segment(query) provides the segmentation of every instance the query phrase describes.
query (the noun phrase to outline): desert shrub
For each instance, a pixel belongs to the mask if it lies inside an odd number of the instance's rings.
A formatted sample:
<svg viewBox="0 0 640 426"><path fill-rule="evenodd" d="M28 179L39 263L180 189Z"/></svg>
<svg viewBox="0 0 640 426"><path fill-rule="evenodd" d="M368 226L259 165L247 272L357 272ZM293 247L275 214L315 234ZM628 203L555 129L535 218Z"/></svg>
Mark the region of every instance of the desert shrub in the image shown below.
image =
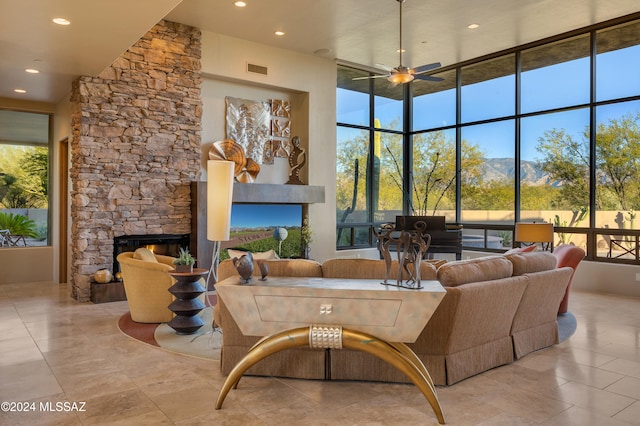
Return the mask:
<svg viewBox="0 0 640 426"><path fill-rule="evenodd" d="M23 215L17 214L0 212L0 229L4 229L9 230L12 235L21 235L25 237L34 238L39 237L36 228L36 223L32 220Z"/></svg>

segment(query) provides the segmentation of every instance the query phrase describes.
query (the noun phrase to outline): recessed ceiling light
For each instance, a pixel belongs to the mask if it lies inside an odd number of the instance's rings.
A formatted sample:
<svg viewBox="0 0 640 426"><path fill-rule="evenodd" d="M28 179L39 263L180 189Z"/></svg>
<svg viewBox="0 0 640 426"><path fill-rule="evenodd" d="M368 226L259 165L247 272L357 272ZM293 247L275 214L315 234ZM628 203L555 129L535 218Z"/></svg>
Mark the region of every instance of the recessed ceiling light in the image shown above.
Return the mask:
<svg viewBox="0 0 640 426"><path fill-rule="evenodd" d="M52 21L57 24L60 25L66 26L71 24L72 23L68 20L64 18L54 18Z"/></svg>
<svg viewBox="0 0 640 426"><path fill-rule="evenodd" d="M25 68L25 72L33 74L38 74L40 71L36 69L31 68L27 68L26 70Z"/></svg>
<svg viewBox="0 0 640 426"><path fill-rule="evenodd" d="M327 55L331 53L332 53L332 49L328 48L322 48L315 50L313 53L316 55L322 56L323 55Z"/></svg>
<svg viewBox="0 0 640 426"><path fill-rule="evenodd" d="M396 53L405 53L406 51L404 48L402 49L398 49L397 48Z"/></svg>
<svg viewBox="0 0 640 426"><path fill-rule="evenodd" d="M477 29L479 26L480 25L476 23L472 23L467 26L468 29Z"/></svg>
<svg viewBox="0 0 640 426"><path fill-rule="evenodd" d="M14 92L22 94L26 93L26 90L22 89L14 89Z"/></svg>
<svg viewBox="0 0 640 426"><path fill-rule="evenodd" d="M274 32L275 35L280 36L284 36L285 34L285 32L283 31L278 30Z"/></svg>
<svg viewBox="0 0 640 426"><path fill-rule="evenodd" d="M242 1L238 1L234 2L234 4L236 7L244 7L246 6L246 2Z"/></svg>

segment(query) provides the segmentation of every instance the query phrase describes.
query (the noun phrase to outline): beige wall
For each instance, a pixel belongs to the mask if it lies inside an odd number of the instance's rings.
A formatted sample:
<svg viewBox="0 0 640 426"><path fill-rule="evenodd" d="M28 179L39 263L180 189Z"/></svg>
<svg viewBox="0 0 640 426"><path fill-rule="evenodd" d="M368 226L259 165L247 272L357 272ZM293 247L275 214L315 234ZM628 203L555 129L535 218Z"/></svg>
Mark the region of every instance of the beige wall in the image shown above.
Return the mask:
<svg viewBox="0 0 640 426"><path fill-rule="evenodd" d="M53 279L53 249L50 245L46 247L8 248L0 248L0 281L0 285L4 284L34 282L51 282Z"/></svg>
<svg viewBox="0 0 640 426"><path fill-rule="evenodd" d="M307 151L307 166L303 174L306 183L325 187L325 203L309 205L309 217L314 233L314 241L311 247L311 257L321 261L335 256L335 157L336 145L335 122L336 65L334 61L274 48L209 32L202 32L203 114L203 129L202 136L203 164L212 142L224 139L224 97L229 96L259 101L274 98L287 99L292 102L292 135L299 135L303 146ZM264 167L258 176L258 182L279 183L282 176L288 176L288 163L280 161L279 165ZM252 74L246 71L247 63L268 67L268 76Z"/></svg>

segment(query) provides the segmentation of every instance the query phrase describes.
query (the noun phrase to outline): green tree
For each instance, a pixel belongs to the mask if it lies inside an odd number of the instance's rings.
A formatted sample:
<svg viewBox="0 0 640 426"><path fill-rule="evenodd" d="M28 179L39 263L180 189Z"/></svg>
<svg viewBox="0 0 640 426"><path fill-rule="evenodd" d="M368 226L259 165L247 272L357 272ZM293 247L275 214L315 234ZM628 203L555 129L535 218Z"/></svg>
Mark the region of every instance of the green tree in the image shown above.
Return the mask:
<svg viewBox="0 0 640 426"><path fill-rule="evenodd" d="M48 204L48 148L42 147L0 145L0 208L47 208Z"/></svg>
<svg viewBox="0 0 640 426"><path fill-rule="evenodd" d="M412 206L413 213L422 214L435 214L440 209L455 209L456 202L455 191L456 178L461 178L461 183L480 182L482 177L481 168L483 161L483 154L478 146L462 141L462 169L459 173L456 169L456 159L455 140L448 138L445 132L437 131L414 136Z"/></svg>
<svg viewBox="0 0 640 426"><path fill-rule="evenodd" d="M631 113L618 119L612 119L606 124L598 125L596 135L596 165L597 193L602 209L620 209L624 211L630 211L639 206L640 197L638 179L640 172L640 131L638 123L640 119L640 112L634 117ZM616 205L605 205L606 196L611 196L615 201Z"/></svg>
<svg viewBox="0 0 640 426"><path fill-rule="evenodd" d="M380 166L378 208L382 210L402 210L403 191L411 195L410 205L413 214L435 214L437 209L455 209L455 179L459 175L456 171L456 162L455 141L448 138L444 132L438 131L413 136L413 184L410 192L403 188L402 155L402 138L396 134L379 132L381 147L379 161ZM368 132L363 131L354 137L340 142L337 154L337 178L336 197L339 214L351 206L354 184L358 184L358 191L355 211L364 212L367 207L365 193L366 174L363 165L367 164L369 147ZM463 161L466 166L464 177L477 186L482 184L481 167L483 163L483 154L477 146L471 145L463 141ZM358 160L359 170L357 182L355 182L355 160ZM358 221L365 219L359 216Z"/></svg>
<svg viewBox="0 0 640 426"><path fill-rule="evenodd" d="M554 209L563 210L571 210L571 206L560 194L561 189L548 185L534 185L522 182L521 185L521 196L520 205L522 210L536 210L540 209L540 206L550 206Z"/></svg>
<svg viewBox="0 0 640 426"><path fill-rule="evenodd" d="M589 204L589 193L588 189L589 175L589 159L588 128L586 132L586 140L578 141L566 133L565 129L552 129L544 132L544 136L539 139L537 151L543 154L543 158L537 162L537 167L550 176L551 180L562 182L557 200L563 200L572 207L584 206Z"/></svg>
<svg viewBox="0 0 640 426"><path fill-rule="evenodd" d="M514 179L506 180L493 180L473 186L466 186L466 196L464 199L465 203L464 208L467 210L513 210L514 204L514 200L513 196L514 190Z"/></svg>
<svg viewBox="0 0 640 426"><path fill-rule="evenodd" d="M640 130L638 124L640 113L624 115L619 119L613 119L598 125L596 135L596 207L600 210L617 210L630 211L640 205L640 188L637 177L640 173ZM576 140L561 129L553 129L545 132L539 140L537 150L544 156L538 163L538 167L549 175L551 179L563 183L555 200L556 205L570 206L574 212L589 204L590 161L589 156L589 127L583 131L581 140Z"/></svg>

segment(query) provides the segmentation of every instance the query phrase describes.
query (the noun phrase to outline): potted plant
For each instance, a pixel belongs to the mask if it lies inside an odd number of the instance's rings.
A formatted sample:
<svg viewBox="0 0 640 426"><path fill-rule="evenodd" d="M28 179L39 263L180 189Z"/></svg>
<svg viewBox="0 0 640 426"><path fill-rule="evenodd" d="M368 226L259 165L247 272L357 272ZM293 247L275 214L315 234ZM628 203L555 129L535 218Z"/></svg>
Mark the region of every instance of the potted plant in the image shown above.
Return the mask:
<svg viewBox="0 0 640 426"><path fill-rule="evenodd" d="M188 248L180 248L179 255L173 262L176 272L193 272L193 265L195 264L196 260L190 253Z"/></svg>

